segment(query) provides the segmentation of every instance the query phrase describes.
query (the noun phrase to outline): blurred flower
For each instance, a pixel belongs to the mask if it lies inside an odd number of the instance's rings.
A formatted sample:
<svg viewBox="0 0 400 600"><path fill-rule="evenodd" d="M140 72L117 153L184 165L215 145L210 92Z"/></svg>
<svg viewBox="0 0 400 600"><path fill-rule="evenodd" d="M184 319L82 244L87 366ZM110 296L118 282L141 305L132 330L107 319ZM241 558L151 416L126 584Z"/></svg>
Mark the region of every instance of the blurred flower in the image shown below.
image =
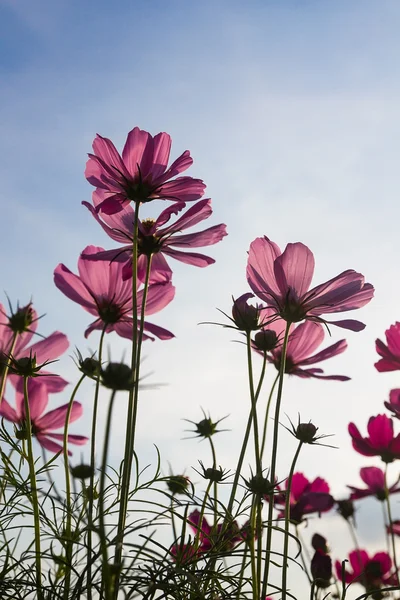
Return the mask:
<svg viewBox="0 0 400 600"><path fill-rule="evenodd" d="M370 496L375 496L378 500L383 501L386 499L385 484L385 476L383 471L377 467L365 467L360 469L360 477L367 486L367 489L361 489L348 485L349 488L352 492L350 496L351 500L354 500ZM388 489L389 494L393 493L400 492L399 480Z"/></svg>
<svg viewBox="0 0 400 600"><path fill-rule="evenodd" d="M314 581L317 587L324 589L331 585L330 581L332 577L332 561L330 556L321 550L317 549L311 561L311 573Z"/></svg>
<svg viewBox="0 0 400 600"><path fill-rule="evenodd" d="M350 552L349 559L352 571L345 569L345 583L348 584L355 582L359 583L365 587L367 591L379 590L382 584L393 584L393 577L389 576L392 563L390 556L385 552L378 552L371 559L366 551L361 549ZM338 579L342 582L342 566L340 562L336 561L335 566Z"/></svg>
<svg viewBox="0 0 400 600"><path fill-rule="evenodd" d="M384 402L385 407L392 412L394 417L400 419L400 389L396 388L397 389L392 389L389 394L389 402Z"/></svg>
<svg viewBox="0 0 400 600"><path fill-rule="evenodd" d="M349 377L340 375L323 375L324 371L320 368L304 368L331 358L344 352L347 348L347 341L341 340L315 354L313 354L318 347L322 344L325 336L323 325L310 321L308 321L296 326L292 326L288 340L285 367L285 373L303 378L316 378L329 380L346 381L350 379ZM285 323L282 319L278 319L267 327L275 331L279 341L278 345L267 356L267 360L275 365L276 369L280 370Z"/></svg>
<svg viewBox="0 0 400 600"><path fill-rule="evenodd" d="M185 494L188 490L190 486L190 481L188 477L183 475L171 475L166 479L166 483L169 490L173 495L180 494Z"/></svg>
<svg viewBox="0 0 400 600"><path fill-rule="evenodd" d="M337 506L337 511L345 520L349 520L351 518L355 519L354 518L355 513L355 509L353 501L349 499L345 499L341 500L337 500L336 502Z"/></svg>
<svg viewBox="0 0 400 600"><path fill-rule="evenodd" d="M199 552L204 553L214 549L214 548L221 552L228 552L233 549L235 545L244 541L248 538L248 526L247 522L241 529L235 520L227 524L217 524L216 529L208 523L204 515L200 523L201 512L196 509L189 515L188 520L190 526L196 534L199 532Z"/></svg>
<svg viewBox="0 0 400 600"><path fill-rule="evenodd" d="M311 543L312 546L315 551L319 550L325 554L329 553L328 545L327 544L327 540L321 535L317 533L316 533L312 536Z"/></svg>
<svg viewBox="0 0 400 600"><path fill-rule="evenodd" d="M400 520L393 520L391 527L389 524L386 528L388 534L390 534L393 532L394 535L400 536Z"/></svg>
<svg viewBox="0 0 400 600"><path fill-rule="evenodd" d="M191 201L199 199L204 193L205 185L202 180L186 176L174 178L180 173L188 169L194 163L187 150L167 169L171 146L171 137L166 133L160 133L153 137L147 132L136 127L129 133L121 156L109 139L97 135L93 143L94 154L90 154L86 165L85 176L91 185L106 191L107 195L101 206L104 212L110 214L116 213L131 201L144 203L156 199L161 199L177 201Z"/></svg>
<svg viewBox="0 0 400 600"><path fill-rule="evenodd" d="M369 437L362 437L358 429L354 423L350 423L348 427L349 434L352 438L352 444L354 449L361 454L365 456L380 456L385 463L389 463L400 457L400 433L395 438L393 430L393 423L392 419L383 414L375 417L370 417L367 428Z"/></svg>
<svg viewBox="0 0 400 600"><path fill-rule="evenodd" d="M348 320L328 322L320 316L326 313L333 313L353 310L362 307L372 299L374 290L372 285L364 282L364 276L352 270L348 270L321 285L309 290L314 270L314 256L307 246L301 243L288 244L283 254L277 245L264 236L253 241L250 247L247 269L247 278L250 286L255 294L275 310L276 315L291 323L301 321L305 319L313 321L331 323L340 327L357 331L364 329L365 325L358 321Z"/></svg>
<svg viewBox="0 0 400 600"><path fill-rule="evenodd" d="M132 281L122 281L122 265L116 262L110 263L92 261L82 255L96 254L104 249L96 246L87 246L78 260L78 275L73 274L65 265L59 263L54 272L54 281L56 286L69 298L80 305L91 314L98 318L85 330L85 338L94 330L101 330L105 327L107 333L114 331L123 338L132 339L133 320L132 315ZM147 296L145 314L150 315L158 312L170 303L174 297L175 287L169 282L149 285ZM170 339L174 336L171 332L157 325L144 321L144 330L163 340ZM143 297L143 289L137 293L137 311L140 316ZM143 333L143 339L155 339L148 335Z"/></svg>
<svg viewBox="0 0 400 600"><path fill-rule="evenodd" d="M400 322L396 322L395 324L390 326L385 332L387 344L386 346L380 339L376 339L376 351L382 358L377 362L375 364L376 369L380 372L392 371L400 369Z"/></svg>
<svg viewBox="0 0 400 600"><path fill-rule="evenodd" d="M52 362L65 352L69 346L69 342L66 335L57 331L35 343L28 346L37 328L38 320L36 311L29 305L30 322L29 329L24 330L18 334L12 357L14 361L18 361L24 358L35 356L37 364L42 364ZM3 305L0 303L0 380L5 366L9 361L9 357L14 333L9 326L9 317L7 317ZM41 383L45 385L49 393L62 391L68 383L68 382L58 375L42 369L41 374ZM16 375L9 374L8 380L16 387L22 391L23 387L23 383L20 377ZM18 310L24 311L27 307Z"/></svg>
<svg viewBox="0 0 400 600"><path fill-rule="evenodd" d="M56 433L52 430L65 427L65 423L68 409L68 403L48 412L43 414L48 404L48 391L44 384L31 381L28 381L28 397L31 421L32 433L43 447L52 452L56 453L62 450L63 437L63 433ZM0 416L15 424L26 432L26 422L24 400L24 394L16 390L16 405L15 409L11 407L7 400L3 399L0 409ZM82 416L83 408L79 402L74 401L72 407L70 418L71 423L75 421ZM88 440L86 436L68 434L68 442L73 444L80 445L85 444Z"/></svg>
<svg viewBox="0 0 400 600"><path fill-rule="evenodd" d="M215 262L214 258L198 253L183 251L176 248L186 249L214 245L223 239L227 234L225 224L216 225L202 231L181 235L181 231L192 227L211 216L212 212L210 198L198 202L189 208L175 223L165 226L173 214L177 214L186 207L185 203L177 202L165 209L157 219L138 220L138 277L141 281L145 280L148 258L152 257L150 282L160 282L171 280L172 272L165 257L170 257L184 263L199 267L205 267ZM90 254L90 260L100 260L117 261L123 263L122 278L127 279L132 278L132 255L134 219L134 209L128 205L116 214L108 215L97 209L105 198L104 190L96 190L93 194L93 206L86 202L82 203L87 207L106 233L115 241L124 245L119 248L100 252L94 255Z"/></svg>
<svg viewBox="0 0 400 600"><path fill-rule="evenodd" d="M290 521L295 524L301 523L305 515L317 512L317 513L326 512L330 510L334 504L334 499L330 494L329 486L325 480L318 477L311 483L302 473L298 472L293 475L291 487L290 506ZM282 492L274 497L274 503L277 505L285 506L286 491L280 491ZM284 518L284 511L280 511L278 518ZM287 479L284 486L287 490ZM264 499L269 500L268 495ZM277 486L278 491L281 488Z"/></svg>

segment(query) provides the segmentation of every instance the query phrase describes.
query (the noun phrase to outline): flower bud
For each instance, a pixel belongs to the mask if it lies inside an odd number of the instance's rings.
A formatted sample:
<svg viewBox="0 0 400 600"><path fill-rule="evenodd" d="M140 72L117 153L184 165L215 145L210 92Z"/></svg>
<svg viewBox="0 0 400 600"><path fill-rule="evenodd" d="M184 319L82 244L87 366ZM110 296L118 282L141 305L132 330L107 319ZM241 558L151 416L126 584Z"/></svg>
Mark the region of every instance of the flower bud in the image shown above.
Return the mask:
<svg viewBox="0 0 400 600"><path fill-rule="evenodd" d="M181 475L171 475L166 481L168 489L173 495L178 494L183 494L189 489L190 481L188 477Z"/></svg>
<svg viewBox="0 0 400 600"><path fill-rule="evenodd" d="M203 476L204 478L216 483L220 482L223 479L224 475L222 468L206 468L205 467Z"/></svg>
<svg viewBox="0 0 400 600"><path fill-rule="evenodd" d="M253 475L249 480L245 480L246 485L250 491L256 494L263 496L268 496L273 492L274 486L269 479L264 477L261 475Z"/></svg>
<svg viewBox="0 0 400 600"><path fill-rule="evenodd" d="M82 480L88 479L93 475L94 471L90 465L82 464L80 464L73 467L70 467L71 474L74 478Z"/></svg>
<svg viewBox="0 0 400 600"><path fill-rule="evenodd" d="M337 501L337 512L346 520L347 520L352 517L354 517L355 511L354 505L353 501L349 499L347 499L343 500Z"/></svg>
<svg viewBox="0 0 400 600"><path fill-rule="evenodd" d="M9 369L11 373L19 375L23 377L34 377L41 366L37 367L36 355L31 355L26 357L22 357L18 359L11 359L11 363Z"/></svg>
<svg viewBox="0 0 400 600"><path fill-rule="evenodd" d="M308 423L299 423L296 430L296 438L300 440L301 442L306 443L312 444L316 440L315 436L318 428L310 422Z"/></svg>
<svg viewBox="0 0 400 600"><path fill-rule="evenodd" d="M16 312L11 314L9 318L8 327L15 333L21 334L26 331L28 331L33 321L33 310L30 302L27 306L21 308L20 309L18 305Z"/></svg>
<svg viewBox="0 0 400 600"><path fill-rule="evenodd" d="M311 562L311 573L315 583L317 587L324 589L330 586L330 580L332 576L332 561L330 556L317 549Z"/></svg>
<svg viewBox="0 0 400 600"><path fill-rule="evenodd" d="M261 314L262 306L255 306L248 304L248 300L255 296L250 293L246 293L233 301L232 312L232 317L237 329L247 332L260 329L262 325L262 319L260 318Z"/></svg>
<svg viewBox="0 0 400 600"><path fill-rule="evenodd" d="M263 329L255 334L253 343L256 348L261 351L266 352L272 351L278 345L279 341L278 337L275 331L268 329Z"/></svg>
<svg viewBox="0 0 400 600"><path fill-rule="evenodd" d="M122 363L117 363L109 362L105 369L101 369L101 381L104 386L115 391L129 391L133 386L134 380L132 371L130 367Z"/></svg>
<svg viewBox="0 0 400 600"><path fill-rule="evenodd" d="M326 555L329 551L326 540L322 535L315 533L312 537L311 543L314 550L317 551L317 550L322 552Z"/></svg>

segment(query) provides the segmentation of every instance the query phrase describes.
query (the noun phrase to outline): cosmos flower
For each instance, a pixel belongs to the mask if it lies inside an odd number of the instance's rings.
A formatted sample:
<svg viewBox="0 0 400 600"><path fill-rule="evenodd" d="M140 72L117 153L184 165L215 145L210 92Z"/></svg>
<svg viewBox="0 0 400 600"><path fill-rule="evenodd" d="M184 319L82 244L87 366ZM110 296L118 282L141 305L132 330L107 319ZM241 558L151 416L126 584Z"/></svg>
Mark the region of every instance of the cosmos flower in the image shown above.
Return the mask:
<svg viewBox="0 0 400 600"><path fill-rule="evenodd" d="M357 488L353 486L347 486L351 491L350 499L355 500L370 496L376 496L379 500L383 501L386 499L385 486L385 476L383 471L377 467L365 467L360 469L360 477L367 487L365 488ZM399 482L398 481L388 489L389 493L393 493L400 492Z"/></svg>
<svg viewBox="0 0 400 600"><path fill-rule="evenodd" d="M344 573L344 581L348 584L357 582L364 586L367 591L379 590L382 585L389 585L394 583L394 579L390 574L392 563L390 556L385 552L378 552L371 559L365 550L359 550L355 550L349 553L349 560L352 570L346 569ZM338 579L342 582L342 564L337 560L335 564Z"/></svg>
<svg viewBox="0 0 400 600"><path fill-rule="evenodd" d="M395 324L390 326L385 332L387 344L386 346L380 339L376 339L376 352L382 357L379 361L375 363L375 368L380 372L386 372L400 369L400 322L396 322Z"/></svg>
<svg viewBox="0 0 400 600"><path fill-rule="evenodd" d="M275 310L276 315L287 321L292 323L301 321L305 319L313 321L331 323L343 328L358 331L364 329L365 325L355 320L327 321L322 318L322 314L348 311L360 308L369 302L373 296L374 289L372 285L364 282L364 276L352 270L347 270L328 281L309 290L314 272L314 256L307 246L301 243L288 244L283 254L275 243L265 237L254 240L250 246L247 270L247 279L253 292Z"/></svg>
<svg viewBox="0 0 400 600"><path fill-rule="evenodd" d="M380 456L384 463L389 463L396 459L400 458L400 434L394 437L393 424L392 419L383 414L374 417L370 417L367 428L369 436L364 438L361 435L358 429L354 423L350 423L348 427L349 434L352 438L352 444L354 449L361 454L365 456Z"/></svg>

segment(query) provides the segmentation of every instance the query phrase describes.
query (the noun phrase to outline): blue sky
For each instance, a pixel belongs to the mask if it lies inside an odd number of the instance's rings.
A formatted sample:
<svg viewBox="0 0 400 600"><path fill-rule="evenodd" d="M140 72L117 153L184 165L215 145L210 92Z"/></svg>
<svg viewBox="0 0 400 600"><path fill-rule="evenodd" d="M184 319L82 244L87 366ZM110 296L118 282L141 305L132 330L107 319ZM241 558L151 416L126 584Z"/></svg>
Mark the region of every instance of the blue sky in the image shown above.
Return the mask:
<svg viewBox="0 0 400 600"><path fill-rule="evenodd" d="M365 332L347 335L349 351L326 364L326 372L352 375L351 383L288 381L284 410L295 420L299 411L305 420L312 418L324 433L334 433L339 450L306 450L298 468L310 477L326 476L338 496L346 483L354 483L359 467L374 463L352 452L346 427L352 419L364 430L368 416L384 411L382 402L399 380L396 374L379 375L374 369L374 339L399 317L398 223L400 218L398 157L400 133L399 107L400 5L397 1L301 1L104 2L1 0L0 5L0 114L2 133L0 141L2 286L14 301L33 298L40 313L46 313L41 332L62 329L81 350L97 347L96 334L85 343L82 333L91 316L64 298L52 284L52 270L61 261L74 270L79 252L89 243L113 247L80 202L90 199L91 189L83 175L86 156L96 132L111 138L120 149L128 131L136 125L153 133L166 130L172 137L174 158L188 147L195 161L190 173L205 180L215 210L211 225L225 221L230 235L210 252L218 262L205 270L174 264L176 299L155 321L176 332L177 340L146 346L144 369L154 373L149 380L169 384L155 391L148 391L139 413L139 447L145 459L152 455L151 441L157 442L165 459L178 471L195 464L208 456L206 448L193 441L181 441L184 418L201 419L200 405L217 418L229 413L230 432L219 439L220 464L233 467L248 405L243 350L225 330L196 324L218 319L217 307L229 312L231 296L247 291L245 276L246 252L253 238L266 234L283 247L289 241L304 241L316 256L315 284L351 267L360 271L376 286L376 299L356 316L368 323ZM285 473L294 445L283 430L281 437L288 451L282 453L280 467ZM111 335L112 357L119 359L127 345ZM76 376L70 359L64 357L59 368L72 382ZM360 528L361 541L372 547L378 532ZM360 508L360 525L369 520L375 506L367 503ZM90 420L90 386L83 401L86 410L80 433ZM331 542L336 550L349 548L339 539ZM326 527L334 532L338 522L333 516ZM332 342L344 337L340 331L332 331ZM343 481L344 464L349 476ZM66 399L53 398L54 405Z"/></svg>

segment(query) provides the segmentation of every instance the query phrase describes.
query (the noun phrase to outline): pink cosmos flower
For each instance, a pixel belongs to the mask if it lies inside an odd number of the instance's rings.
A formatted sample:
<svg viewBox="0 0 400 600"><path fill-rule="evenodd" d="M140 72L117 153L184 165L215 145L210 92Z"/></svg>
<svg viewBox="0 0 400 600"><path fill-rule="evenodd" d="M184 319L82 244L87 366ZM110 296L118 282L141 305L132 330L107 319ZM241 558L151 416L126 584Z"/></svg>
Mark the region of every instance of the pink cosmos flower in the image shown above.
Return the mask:
<svg viewBox="0 0 400 600"><path fill-rule="evenodd" d="M103 190L107 193L107 197L101 205L103 212L110 214L117 212L131 201L144 203L156 199L161 199L186 202L199 199L204 194L205 186L202 180L186 176L174 178L180 173L188 169L194 163L187 150L168 168L171 145L171 137L166 133L160 133L153 137L147 132L136 127L129 133L121 156L111 141L97 134L93 144L94 154L89 154L89 159L86 166L85 175L88 181L94 186Z"/></svg>
<svg viewBox="0 0 400 600"><path fill-rule="evenodd" d="M206 199L198 202L190 207L185 213L172 224L167 225L172 215L181 212L187 205L183 202L177 202L162 211L157 219L138 220L139 235L138 240L138 278L144 282L148 257L152 255L151 276L151 282L171 280L172 272L165 257L170 257L185 263L200 267L205 267L216 262L213 258L197 253L178 250L213 245L219 242L227 234L226 225L220 224L199 232L181 235L180 232L193 226L212 216L211 199ZM123 262L125 266L122 273L123 279L132 278L132 254L134 211L130 205L125 206L117 214L109 215L98 209L104 201L105 195L104 190L97 190L92 194L93 206L86 202L81 203L87 207L106 233L115 241L124 245L120 248L103 252L91 257L94 260L105 260Z"/></svg>
<svg viewBox="0 0 400 600"><path fill-rule="evenodd" d="M83 257L103 252L104 248L93 246L87 246L78 260L78 275L73 274L65 265L59 263L54 272L54 280L57 287L69 298L80 305L97 319L85 330L85 338L94 330L101 330L106 326L106 333L114 331L123 338L132 339L133 320L132 315L132 281L123 281L122 276L123 265L117 262L109 263L101 261L97 262ZM172 301L175 293L175 288L170 282L151 284L148 289L145 314L150 315L158 312ZM144 330L163 340L170 339L174 336L171 332L157 325L144 321ZM138 314L140 314L143 297L143 288L137 294ZM154 339L150 335L144 334L143 339Z"/></svg>
<svg viewBox="0 0 400 600"><path fill-rule="evenodd" d="M37 364L42 364L48 361L53 361L63 354L69 348L69 342L66 335L57 331L35 343L29 345L38 325L38 318L35 310L31 308L31 314L32 322L28 330L18 334L16 344L12 356L16 360L26 357L35 356ZM2 371L9 358L14 333L9 326L9 319L6 315L4 306L0 303L0 380ZM40 382L45 385L49 393L61 392L69 382L58 375L45 370L40 370ZM15 386L22 386L21 376L8 374L8 380Z"/></svg>
<svg viewBox="0 0 400 600"><path fill-rule="evenodd" d="M200 524L200 512L196 509L189 515L188 520L189 524L196 535L200 527L200 535L199 539L200 543L199 548L199 553L207 552L215 546L224 551L229 551L233 549L235 545L244 541L248 535L248 523L241 530L235 520L225 529L225 534L221 535L223 524L217 524L216 532L214 529L207 521L204 516Z"/></svg>
<svg viewBox="0 0 400 600"><path fill-rule="evenodd" d="M365 325L356 320L326 321L320 315L353 310L360 308L369 302L373 296L374 289L372 285L364 282L364 276L352 270L347 270L328 281L309 290L314 272L314 256L307 246L301 243L288 244L283 254L275 243L265 237L254 240L250 246L247 270L247 279L254 293L275 310L276 315L289 322L297 322L305 319L313 321L331 323L343 328L358 331L364 329Z"/></svg>
<svg viewBox="0 0 400 600"><path fill-rule="evenodd" d="M393 414L393 416L399 419L400 419L400 389L396 388L397 389L392 389L389 394L389 402L384 402L385 407L390 410Z"/></svg>
<svg viewBox="0 0 400 600"><path fill-rule="evenodd" d="M345 583L349 584L355 582L359 583L365 587L368 591L377 590L383 585L389 585L394 583L394 579L390 574L392 563L390 556L385 552L378 552L371 559L366 551L361 549L350 552L349 559L352 570L345 570ZM338 579L342 582L342 567L340 561L336 561L335 565Z"/></svg>
<svg viewBox="0 0 400 600"><path fill-rule="evenodd" d="M400 520L394 520L391 527L389 524L386 529L387 529L387 533L389 534L393 532L394 534L395 535L400 536Z"/></svg>
<svg viewBox="0 0 400 600"><path fill-rule="evenodd" d="M360 476L364 483L366 484L367 488L362 489L351 486L347 486L351 491L350 499L355 500L370 496L376 496L378 500L383 501L386 499L385 486L385 476L383 471L377 467L365 467L360 469ZM393 493L400 492L399 480L388 489L389 493Z"/></svg>
<svg viewBox="0 0 400 600"><path fill-rule="evenodd" d="M331 358L344 352L347 348L347 341L341 340L315 354L313 354L322 343L325 336L324 328L321 324L310 321L306 322L296 326L291 326L287 347L287 352L285 364L285 373L304 378L316 378L329 380L348 381L350 378L346 376L336 375L323 375L324 371L320 368L304 368ZM267 360L275 365L276 369L280 370L284 332L286 324L282 319L278 319L266 326L264 330L271 330L275 331L279 341L278 345L267 356ZM264 354L258 350L259 354Z"/></svg>
<svg viewBox="0 0 400 600"><path fill-rule="evenodd" d="M318 477L312 482L307 479L300 471L293 475L291 488L290 505L290 519L292 523L298 524L303 521L304 516L315 512L319 513L328 511L334 506L334 500L330 493L329 484L323 479ZM285 498L286 494L283 490L282 493L274 496L274 503L283 507L285 506ZM284 518L284 511L280 511L278 518ZM285 484L285 489L287 489L287 480ZM278 491L281 488L277 486ZM270 498L266 496L267 501Z"/></svg>
<svg viewBox="0 0 400 600"><path fill-rule="evenodd" d="M400 322L396 322L395 324L390 326L385 332L387 344L386 346L380 339L376 339L376 351L382 358L374 365L379 372L383 372L396 370L400 370Z"/></svg>
<svg viewBox="0 0 400 600"><path fill-rule="evenodd" d="M362 437L358 429L354 423L350 423L348 427L349 434L352 438L352 444L354 449L361 454L365 456L380 456L385 463L389 463L396 459L400 458L400 434L394 437L393 424L392 419L383 414L374 417L370 417L367 428L369 437Z"/></svg>
<svg viewBox="0 0 400 600"><path fill-rule="evenodd" d="M32 429L33 434L41 445L46 449L52 452L56 453L62 450L63 437L63 433L55 433L53 429L59 429L64 427L68 408L68 403L55 409L43 414L48 404L48 391L45 385L36 381L28 380L28 397ZM26 429L26 423L24 401L24 394L17 390L16 393L16 407L13 409L4 397L0 406L0 415L9 421L13 422L22 429ZM75 422L82 414L83 410L82 405L74 400L71 412L70 422ZM88 440L86 436L68 434L68 441L73 444L80 445L85 444Z"/></svg>

